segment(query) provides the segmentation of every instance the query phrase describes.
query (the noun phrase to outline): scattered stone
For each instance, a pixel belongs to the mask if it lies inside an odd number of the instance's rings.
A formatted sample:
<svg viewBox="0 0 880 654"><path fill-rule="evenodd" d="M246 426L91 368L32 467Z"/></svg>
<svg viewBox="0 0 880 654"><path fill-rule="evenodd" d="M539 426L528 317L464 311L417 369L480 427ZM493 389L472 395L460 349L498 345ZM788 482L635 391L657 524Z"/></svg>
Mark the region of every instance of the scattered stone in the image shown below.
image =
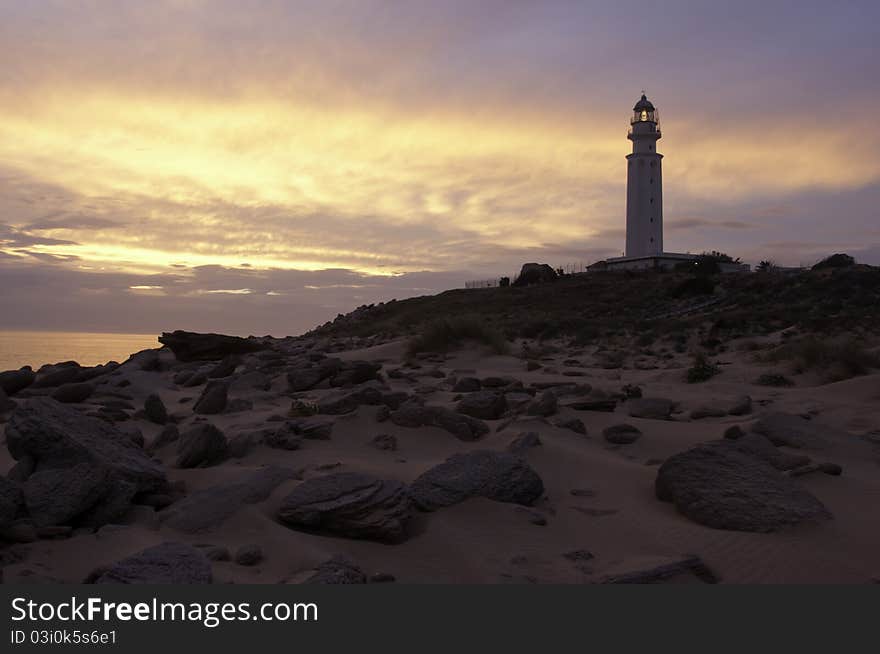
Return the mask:
<svg viewBox="0 0 880 654"><path fill-rule="evenodd" d="M15 520L24 505L24 498L21 486L17 483L0 476L0 530L8 528Z"/></svg>
<svg viewBox="0 0 880 654"><path fill-rule="evenodd" d="M727 428L723 435L725 439L734 440L741 438L745 435L745 431L738 425L734 425Z"/></svg>
<svg viewBox="0 0 880 654"><path fill-rule="evenodd" d="M603 435L606 441L614 444L623 445L634 443L642 436L642 432L635 426L623 423L610 426L603 430Z"/></svg>
<svg viewBox="0 0 880 654"><path fill-rule="evenodd" d="M264 437L264 443L271 448L287 450L290 451L300 449L303 440L296 427L295 423L291 422L286 422L274 430L268 430Z"/></svg>
<svg viewBox="0 0 880 654"><path fill-rule="evenodd" d="M95 388L93 384L85 382L79 383L69 383L59 386L51 395L52 399L64 403L81 403L88 399L94 392Z"/></svg>
<svg viewBox="0 0 880 654"><path fill-rule="evenodd" d="M205 334L178 330L171 333L164 333L158 338L159 342L171 349L177 360L181 362L218 360L233 354L244 354L266 349L267 345L261 341L253 338L248 339L232 336L220 335L211 333Z"/></svg>
<svg viewBox="0 0 880 654"><path fill-rule="evenodd" d="M503 394L498 393L491 391L478 391L467 394L458 404L457 407L458 412L471 417L483 420L494 420L499 418L503 415L507 408L507 403Z"/></svg>
<svg viewBox="0 0 880 654"><path fill-rule="evenodd" d="M77 382L80 374L80 366L72 361L69 365L59 365L45 372L41 369L32 385L33 388L45 388L54 387Z"/></svg>
<svg viewBox="0 0 880 654"><path fill-rule="evenodd" d="M225 378L234 374L236 369L242 362L241 356L236 355L228 355L212 369L207 374L208 378L213 379Z"/></svg>
<svg viewBox="0 0 880 654"><path fill-rule="evenodd" d="M397 542L406 539L406 524L413 513L405 485L398 481L379 479L366 474L350 472L342 472L306 480L294 489L283 501L278 513L279 519L288 526L326 531L348 537Z"/></svg>
<svg viewBox="0 0 880 654"><path fill-rule="evenodd" d="M225 547L207 544L202 545L196 545L196 547L200 549L208 560L222 562L231 560L231 555L229 549Z"/></svg>
<svg viewBox="0 0 880 654"><path fill-rule="evenodd" d="M443 429L462 441L473 441L478 439L489 432L489 427L482 421L448 409L444 407L425 406L411 400L390 415L391 422L398 426L409 427L434 426Z"/></svg>
<svg viewBox="0 0 880 654"><path fill-rule="evenodd" d="M582 435L587 435L587 430L585 424L580 418L571 418L569 419L564 419L558 420L554 423L556 427L570 430Z"/></svg>
<svg viewBox="0 0 880 654"><path fill-rule="evenodd" d="M271 387L272 381L270 377L262 372L258 371L249 371L238 375L230 381L230 392L237 392L253 390L268 391Z"/></svg>
<svg viewBox="0 0 880 654"><path fill-rule="evenodd" d="M144 405L144 414L147 420L155 424L164 425L168 422L168 415L166 407L160 397L156 394L150 394L146 399Z"/></svg>
<svg viewBox="0 0 880 654"><path fill-rule="evenodd" d="M472 393L481 390L482 385L479 379L474 377L463 377L458 379L452 389L452 392L457 393Z"/></svg>
<svg viewBox="0 0 880 654"><path fill-rule="evenodd" d="M483 497L502 502L530 505L544 493L544 486L540 476L522 459L511 454L484 450L477 450L466 453L456 454L419 476L410 486L410 495L420 509L429 511L459 503L473 497Z"/></svg>
<svg viewBox="0 0 880 654"><path fill-rule="evenodd" d="M579 411L615 412L617 401L613 399L588 399L586 400L579 400L571 402L565 405L569 408Z"/></svg>
<svg viewBox="0 0 880 654"><path fill-rule="evenodd" d="M723 417L727 415L727 411L717 407L704 406L691 411L690 418L693 420L698 420L708 418Z"/></svg>
<svg viewBox="0 0 880 654"><path fill-rule="evenodd" d="M12 370L0 372L0 387L8 396L12 396L33 384L37 376L30 367L24 367L18 370Z"/></svg>
<svg viewBox="0 0 880 654"><path fill-rule="evenodd" d="M822 449L828 446L829 438L847 438L848 434L797 415L776 412L765 415L752 425L751 430L765 436L775 445L807 449Z"/></svg>
<svg viewBox="0 0 880 654"><path fill-rule="evenodd" d="M200 397L193 407L193 412L198 414L209 415L220 414L227 408L229 383L225 381L212 381L207 384Z"/></svg>
<svg viewBox="0 0 880 654"><path fill-rule="evenodd" d="M211 423L201 423L192 427L181 435L178 442L178 450L176 462L176 466L180 468L192 468L216 464L227 456L227 441L224 433Z"/></svg>
<svg viewBox="0 0 880 654"><path fill-rule="evenodd" d="M571 495L577 497L596 497L596 492L591 489L571 489L570 492Z"/></svg>
<svg viewBox="0 0 880 654"><path fill-rule="evenodd" d="M654 490L658 499L674 503L679 512L695 522L712 528L753 532L768 532L801 522L829 519L830 514L820 501L793 481L782 475L766 461L733 449L712 444L704 444L673 456L659 468Z"/></svg>
<svg viewBox="0 0 880 654"><path fill-rule="evenodd" d="M150 445L149 450L154 452L167 445L178 441L180 436L179 430L176 425L166 425Z"/></svg>
<svg viewBox="0 0 880 654"><path fill-rule="evenodd" d="M372 574L369 579L369 583L392 583L396 581L396 578L393 574L380 572Z"/></svg>
<svg viewBox="0 0 880 654"><path fill-rule="evenodd" d="M676 407L677 403L665 398L642 398L631 400L628 404L628 416L649 419L666 420L670 419L673 411Z"/></svg>
<svg viewBox="0 0 880 654"><path fill-rule="evenodd" d="M167 542L156 546L145 549L114 564L99 574L93 583L148 584L206 584L212 582L212 572L210 563L203 553L191 546L180 543Z"/></svg>
<svg viewBox="0 0 880 654"><path fill-rule="evenodd" d="M507 447L507 451L513 454L520 455L524 454L530 449L536 447L543 445L542 444L539 434L533 431L520 433Z"/></svg>
<svg viewBox="0 0 880 654"><path fill-rule="evenodd" d="M336 556L319 565L316 569L315 573L304 582L306 584L363 584L367 583L367 577L364 571L353 562L341 556Z"/></svg>
<svg viewBox="0 0 880 654"><path fill-rule="evenodd" d="M522 507L517 507L516 512L526 517L529 523L538 526L547 526L547 521L546 517L539 513Z"/></svg>
<svg viewBox="0 0 880 654"><path fill-rule="evenodd" d="M752 410L752 401L751 396L745 395L735 398L727 413L734 416L740 416L750 414Z"/></svg>
<svg viewBox="0 0 880 654"><path fill-rule="evenodd" d="M254 566L261 562L264 558L262 548L257 544L248 544L238 548L235 554L235 562L240 565L245 566Z"/></svg>
<svg viewBox="0 0 880 654"><path fill-rule="evenodd" d="M690 556L681 560L659 565L649 568L608 575L599 580L599 584L647 584L662 583L680 576L693 576L705 583L716 584L720 580L705 564L699 557Z"/></svg>
<svg viewBox="0 0 880 654"><path fill-rule="evenodd" d="M527 413L531 415L547 417L556 414L558 407L558 401L555 393L548 390L543 393L540 398L532 402L527 409Z"/></svg>

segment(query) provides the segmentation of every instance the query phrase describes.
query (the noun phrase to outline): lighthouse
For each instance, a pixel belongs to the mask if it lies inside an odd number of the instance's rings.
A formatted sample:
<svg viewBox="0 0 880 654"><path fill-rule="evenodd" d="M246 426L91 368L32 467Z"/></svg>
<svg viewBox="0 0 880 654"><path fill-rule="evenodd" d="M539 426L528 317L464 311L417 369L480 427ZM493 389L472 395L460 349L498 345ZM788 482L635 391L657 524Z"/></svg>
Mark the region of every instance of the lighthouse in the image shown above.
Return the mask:
<svg viewBox="0 0 880 654"><path fill-rule="evenodd" d="M663 205L661 165L663 156L657 152L657 143L661 136L658 111L644 93L634 106L627 138L632 142L632 152L627 155L626 234L626 258L654 257L663 255Z"/></svg>

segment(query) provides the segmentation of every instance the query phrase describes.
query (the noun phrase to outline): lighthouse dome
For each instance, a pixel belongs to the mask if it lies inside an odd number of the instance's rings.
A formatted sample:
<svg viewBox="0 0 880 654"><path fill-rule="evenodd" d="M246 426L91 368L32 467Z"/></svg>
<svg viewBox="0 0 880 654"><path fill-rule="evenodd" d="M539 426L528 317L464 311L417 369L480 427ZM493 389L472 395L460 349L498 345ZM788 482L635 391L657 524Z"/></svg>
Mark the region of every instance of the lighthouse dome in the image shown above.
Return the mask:
<svg viewBox="0 0 880 654"><path fill-rule="evenodd" d="M648 111L654 111L655 109L654 105L648 100L645 94L642 94L640 99L633 108L635 112Z"/></svg>

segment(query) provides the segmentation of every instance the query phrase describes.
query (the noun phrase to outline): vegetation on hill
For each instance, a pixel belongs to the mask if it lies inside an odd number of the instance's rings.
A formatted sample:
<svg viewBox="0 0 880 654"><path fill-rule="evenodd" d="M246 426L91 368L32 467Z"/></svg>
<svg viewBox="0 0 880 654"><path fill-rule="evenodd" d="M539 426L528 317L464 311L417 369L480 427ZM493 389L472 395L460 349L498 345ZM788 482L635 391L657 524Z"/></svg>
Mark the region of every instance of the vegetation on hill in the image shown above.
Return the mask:
<svg viewBox="0 0 880 654"><path fill-rule="evenodd" d="M856 338L877 334L880 324L880 268L859 265L806 270L793 275L769 271L765 274L704 274L673 272L597 272L562 277L555 281L531 286L449 290L440 294L365 306L313 330L310 335L325 337L377 337L381 339L420 335L424 340L412 347L425 348L427 342L451 342L467 338L465 324L479 325L477 340L497 343L497 333L507 338L545 339L567 337L582 345L613 336L618 343L628 338L636 348L663 337L684 342L684 336L698 328L709 345L731 338L762 335L789 328L820 337L847 335ZM469 320L459 323L449 321L464 316Z"/></svg>

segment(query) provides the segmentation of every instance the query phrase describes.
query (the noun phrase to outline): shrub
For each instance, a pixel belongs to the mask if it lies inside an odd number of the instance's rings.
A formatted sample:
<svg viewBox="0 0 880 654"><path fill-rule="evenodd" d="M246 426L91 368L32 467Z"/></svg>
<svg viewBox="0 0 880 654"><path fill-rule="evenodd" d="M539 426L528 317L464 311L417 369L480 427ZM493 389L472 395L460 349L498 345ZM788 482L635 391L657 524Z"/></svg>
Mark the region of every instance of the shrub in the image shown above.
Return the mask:
<svg viewBox="0 0 880 654"><path fill-rule="evenodd" d="M814 370L822 373L826 381L838 381L869 373L874 368L880 368L880 356L876 353L868 350L863 343L853 338L847 338L832 340L823 340L813 337L808 337L782 344L763 358L767 361L777 362L790 361L796 374Z"/></svg>
<svg viewBox="0 0 880 654"><path fill-rule="evenodd" d="M759 376L755 383L762 386L785 387L789 387L794 385L794 382L782 374L776 373L766 373Z"/></svg>
<svg viewBox="0 0 880 654"><path fill-rule="evenodd" d="M841 253L836 253L824 259L813 266L811 270L817 270L835 268L843 268L850 267L855 265L855 261L853 257L849 255Z"/></svg>
<svg viewBox="0 0 880 654"><path fill-rule="evenodd" d="M432 324L419 335L411 339L407 351L411 356L421 352L444 352L461 345L466 341L474 341L484 344L497 354L503 354L509 352L509 344L502 333L476 317L465 316L459 318L443 319Z"/></svg>
<svg viewBox="0 0 880 654"><path fill-rule="evenodd" d="M686 378L687 383L697 383L704 382L721 373L721 371L719 367L709 361L704 353L698 353L694 358L694 362L691 368L687 369Z"/></svg>

